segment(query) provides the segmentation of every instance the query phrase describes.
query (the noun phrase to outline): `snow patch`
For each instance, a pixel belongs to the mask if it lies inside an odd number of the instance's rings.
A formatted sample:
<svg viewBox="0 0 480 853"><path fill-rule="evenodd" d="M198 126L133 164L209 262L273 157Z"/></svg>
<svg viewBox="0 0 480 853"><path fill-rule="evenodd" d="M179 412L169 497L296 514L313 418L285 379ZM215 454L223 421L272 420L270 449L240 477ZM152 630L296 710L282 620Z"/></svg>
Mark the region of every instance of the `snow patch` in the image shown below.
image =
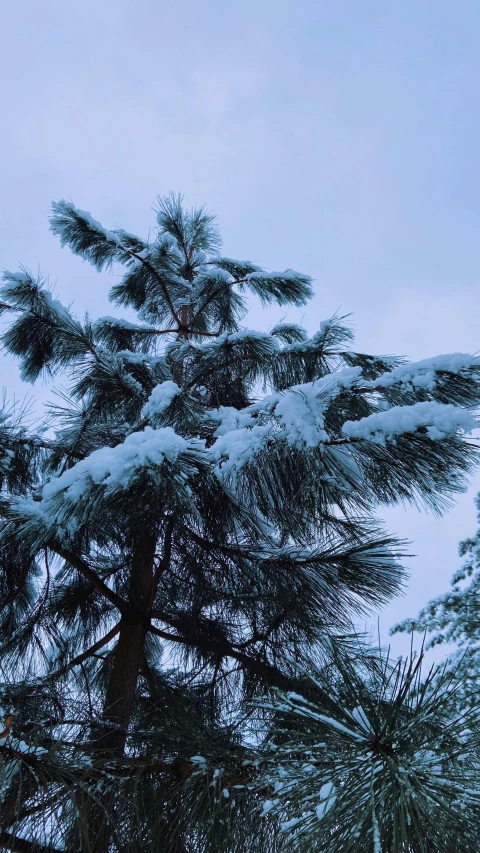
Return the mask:
<svg viewBox="0 0 480 853"><path fill-rule="evenodd" d="M157 385L152 391L142 411L143 415L154 420L165 412L171 404L174 398L182 391L175 382L168 380Z"/></svg>
<svg viewBox="0 0 480 853"><path fill-rule="evenodd" d="M370 383L371 388L386 388L396 384L409 385L420 388L421 387L433 390L438 377L437 372L441 371L456 374L478 365L480 361L472 355L461 353L454 353L440 355L419 361L398 366L389 372L385 372Z"/></svg>
<svg viewBox="0 0 480 853"><path fill-rule="evenodd" d="M239 410L234 407L223 406L215 410L208 411L208 420L219 421L219 425L213 434L217 437L223 435L229 432L249 427L254 425L254 420L252 416L252 410L248 408Z"/></svg>
<svg viewBox="0 0 480 853"><path fill-rule="evenodd" d="M347 421L342 428L343 433L350 438L364 439L380 444L399 435L415 432L421 426L427 427L427 433L431 439L441 439L453 434L460 430L468 433L477 428L477 421L468 410L449 404L443 404L433 401L427 401L408 406L396 406L386 411L373 414L357 421Z"/></svg>
<svg viewBox="0 0 480 853"><path fill-rule="evenodd" d="M332 399L340 393L342 389L351 387L354 382L358 380L361 373L361 367L351 367L326 376L312 382L294 386L282 393L275 409L275 415L280 421L285 430L287 442L295 447L316 447L320 442L328 441L329 436L324 427L324 413L325 409Z"/></svg>
<svg viewBox="0 0 480 853"><path fill-rule="evenodd" d="M315 812L318 819L321 820L334 803L336 798L333 783L331 782L326 782L320 789L319 794L320 802L316 807Z"/></svg>
<svg viewBox="0 0 480 853"><path fill-rule="evenodd" d="M208 452L212 459L219 464L216 473L221 478L240 470L243 466L252 461L259 452L264 448L268 435L271 430L271 425L266 424L242 429L232 430L219 436Z"/></svg>
<svg viewBox="0 0 480 853"><path fill-rule="evenodd" d="M47 483L42 489L42 501L43 505L61 492L70 500L74 500L82 496L91 481L111 488L116 486L127 487L138 470L142 468L159 466L166 460L174 462L180 453L188 449L203 450L203 442L197 439L186 440L175 433L171 427L155 430L151 427L146 427L144 431L133 433L126 438L124 442L114 447L104 447L94 451L89 456Z"/></svg>
<svg viewBox="0 0 480 853"><path fill-rule="evenodd" d="M270 334L253 330L244 329L240 331L232 333L224 332L214 341L206 344L201 348L206 352L214 350L227 344L236 344L244 342L255 341L262 342L266 350L273 354L279 350L280 346L278 340Z"/></svg>

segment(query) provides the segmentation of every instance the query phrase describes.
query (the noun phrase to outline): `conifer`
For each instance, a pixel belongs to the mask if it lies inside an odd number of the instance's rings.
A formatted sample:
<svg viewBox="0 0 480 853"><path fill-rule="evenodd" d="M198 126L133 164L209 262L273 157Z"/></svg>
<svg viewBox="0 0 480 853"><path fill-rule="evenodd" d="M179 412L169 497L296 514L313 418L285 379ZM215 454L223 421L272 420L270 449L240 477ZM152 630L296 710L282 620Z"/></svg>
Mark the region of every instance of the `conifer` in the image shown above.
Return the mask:
<svg viewBox="0 0 480 853"><path fill-rule="evenodd" d="M473 734L467 738L445 692L423 683L413 662L401 669L351 636L353 620L388 601L403 585L402 543L384 531L374 515L380 505L420 502L439 513L463 487L477 457L469 437L480 396L480 361L459 353L416 362L355 352L346 318L327 319L312 337L296 323L280 323L266 333L242 327L251 293L265 305L301 306L313 295L310 277L292 270L272 273L253 263L223 257L216 222L204 209L185 210L180 195L158 200L156 231L148 241L119 229L110 230L66 200L52 205L51 229L61 243L99 270L123 270L109 295L120 316L81 320L54 298L45 281L24 269L4 274L0 308L7 319L2 345L19 363L23 380L53 379L63 384L40 425L6 403L0 417L0 583L1 701L6 726L0 740L1 844L6 851L171 851L175 853L272 853L297 847L321 851L443 851L456 833L456 849L469 853L477 823L468 823L458 804L475 814L477 795L470 792L479 749ZM415 763L427 769L417 785ZM444 847L436 842L450 820ZM436 769L440 753L445 782ZM408 767L400 756L408 744Z"/></svg>

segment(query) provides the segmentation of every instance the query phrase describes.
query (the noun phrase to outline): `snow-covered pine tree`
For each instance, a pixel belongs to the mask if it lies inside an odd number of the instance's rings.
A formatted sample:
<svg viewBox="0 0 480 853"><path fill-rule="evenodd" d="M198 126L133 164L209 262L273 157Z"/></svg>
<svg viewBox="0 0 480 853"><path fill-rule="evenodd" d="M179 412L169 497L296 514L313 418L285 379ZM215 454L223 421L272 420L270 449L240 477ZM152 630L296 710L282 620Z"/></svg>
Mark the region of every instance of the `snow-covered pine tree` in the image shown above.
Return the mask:
<svg viewBox="0 0 480 853"><path fill-rule="evenodd" d="M262 742L271 750L270 728L278 714L258 698L293 690L335 715L336 702L316 672L333 672L332 650L345 649L352 617L388 600L403 583L398 541L384 533L372 516L379 504L420 501L438 512L464 484L476 451L464 435L476 426L471 411L480 400L479 362L471 356L456 354L407 365L399 358L370 356L350 350L352 334L338 316L324 323L311 339L300 326L282 323L266 334L241 328L250 292L265 304L302 305L312 294L310 278L293 271L267 272L253 263L222 257L215 222L203 209L186 212L178 196L159 200L155 236L150 242L118 229L110 231L68 201L54 203L51 227L62 243L100 270L121 264L125 274L110 292L113 304L137 312L138 322L111 317L80 321L26 270L5 274L0 307L10 321L2 338L5 349L19 360L24 380L60 376L64 388L37 429L6 406L0 423L2 708L8 718L0 745L2 801L0 844L7 850L158 851L279 851L296 842L278 811L260 819L272 774L258 787ZM341 850L377 850L393 804L380 796L374 825ZM379 732L364 742L367 759L385 758ZM331 851L319 818L318 849ZM405 829L410 819L408 809L400 813ZM295 713L288 724L299 729Z"/></svg>
<svg viewBox="0 0 480 853"><path fill-rule="evenodd" d="M428 635L427 649L446 643L457 645L457 651L449 655L448 662L449 669L456 671L462 687L457 691L457 701L460 707L475 705L480 701L480 529L475 535L460 542L459 547L459 555L466 558L461 568L454 573L451 582L451 590L431 600L427 604L414 619L407 619L393 627L391 633L412 632L416 631L424 633ZM480 521L480 495L477 495L476 502Z"/></svg>

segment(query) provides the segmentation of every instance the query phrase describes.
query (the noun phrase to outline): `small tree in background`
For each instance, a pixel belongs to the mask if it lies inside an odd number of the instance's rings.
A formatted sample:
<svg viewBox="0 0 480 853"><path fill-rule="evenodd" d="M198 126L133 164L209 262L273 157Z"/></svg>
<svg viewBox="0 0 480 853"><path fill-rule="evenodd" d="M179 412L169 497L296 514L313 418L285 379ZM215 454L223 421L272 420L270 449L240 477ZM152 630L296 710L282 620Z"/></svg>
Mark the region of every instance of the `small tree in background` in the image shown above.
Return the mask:
<svg viewBox="0 0 480 853"><path fill-rule="evenodd" d="M184 211L179 196L159 200L156 235L150 243L119 229L108 231L89 215L64 201L53 204L52 230L71 250L100 269L122 264L125 273L109 294L114 304L137 312L138 323L111 317L80 321L52 296L44 282L24 270L5 274L0 307L10 318L2 343L19 361L25 381L58 375L64 385L44 424L34 429L6 406L0 422L2 699L6 725L0 744L2 803L0 843L9 850L158 851L275 851L304 844L305 813L308 809L308 850L435 850L430 837L419 847L411 759L400 793L395 780L385 787L393 763L400 773L402 744L419 744L415 759L422 769L437 698L408 671L399 676L389 662L347 640L354 617L391 599L404 580L397 541L383 532L372 516L378 505L421 501L437 512L463 487L476 452L463 435L477 425L470 411L480 400L479 365L473 357L455 354L412 364L351 351L352 334L338 316L324 323L311 339L300 326L283 322L266 334L242 329L248 291L266 304L301 305L312 295L310 278L290 270L279 273L221 256L215 220L203 210ZM336 813L305 774L273 803L287 761L308 763L314 735L315 785L324 776L330 793L349 786L347 713L353 717L370 788L355 801L365 821L342 839L337 830L356 798ZM472 831L461 816L454 822L459 797L475 815L475 796L470 794L476 739L462 740L456 719L449 738L436 735L435 750L457 767L447 796L431 794L443 822L449 817L459 850L472 851ZM370 697L370 710L358 711L360 684ZM334 721L335 737L317 738L320 729ZM394 811L402 828L393 838L390 827ZM401 721L402 739L395 741L393 719ZM325 770L340 761L335 778Z"/></svg>
<svg viewBox="0 0 480 853"><path fill-rule="evenodd" d="M456 671L462 685L456 696L461 707L467 707L478 702L480 697L480 529L473 537L462 541L459 546L459 555L466 558L464 564L453 576L450 591L433 599L423 608L415 619L407 619L392 628L392 633L419 631L432 634L428 641L427 649L446 643L456 644L458 650L449 656L448 667ZM477 508L480 512L480 494L476 500Z"/></svg>

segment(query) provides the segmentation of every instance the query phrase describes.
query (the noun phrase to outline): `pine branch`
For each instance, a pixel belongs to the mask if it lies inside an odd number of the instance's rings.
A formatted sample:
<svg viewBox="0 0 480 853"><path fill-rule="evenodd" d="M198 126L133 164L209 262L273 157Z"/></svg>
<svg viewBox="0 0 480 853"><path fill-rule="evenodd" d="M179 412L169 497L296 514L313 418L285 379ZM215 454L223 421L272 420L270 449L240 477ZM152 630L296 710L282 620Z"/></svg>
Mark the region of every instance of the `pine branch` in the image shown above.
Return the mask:
<svg viewBox="0 0 480 853"><path fill-rule="evenodd" d="M122 615L128 611L128 603L118 595L109 587L99 577L82 558L64 548L57 543L50 541L47 546L64 560L71 565L99 592L119 610Z"/></svg>
<svg viewBox="0 0 480 853"><path fill-rule="evenodd" d="M217 332L210 332L198 330L191 328L191 323L186 327L181 327L158 330L152 331L148 333L152 335L177 334L183 332L184 335L191 334L199 336L216 338L221 334L220 330Z"/></svg>
<svg viewBox="0 0 480 853"><path fill-rule="evenodd" d="M149 607L152 607L162 575L167 571L170 566L172 552L173 536L173 532L175 521L173 517L168 520L164 540L164 552L162 557L157 566L152 582L151 594L149 600Z"/></svg>
<svg viewBox="0 0 480 853"><path fill-rule="evenodd" d="M64 853L63 849L59 849L57 850L50 845L46 846L19 837L7 831L0 832L0 845L3 849L17 853Z"/></svg>
<svg viewBox="0 0 480 853"><path fill-rule="evenodd" d="M247 283L247 279L241 279L239 280L235 280L231 282L223 282L222 285L213 292L210 295L196 312L190 322L190 327L194 325L195 321L198 319L208 306L213 301L222 293L225 288L230 288L236 285Z"/></svg>
<svg viewBox="0 0 480 853"><path fill-rule="evenodd" d="M25 807L16 813L13 819L6 825L11 825L15 823L19 824L25 820L25 818L29 817L42 811L54 804L58 802L58 793L55 793L54 795L33 805Z"/></svg>
<svg viewBox="0 0 480 853"><path fill-rule="evenodd" d="M162 291L169 308L174 319L180 328L182 325L181 321L176 311L167 288L163 279L150 262L143 258L132 250L125 249L128 253L143 265L156 279L160 285Z"/></svg>
<svg viewBox="0 0 480 853"><path fill-rule="evenodd" d="M63 334L75 340L78 340L78 334L70 331L64 327L60 327L59 324L39 312L34 310L32 307L24 308L17 306L8 305L4 303L0 303L0 309L5 309L10 310L27 315L29 314L50 328L56 330L60 328ZM95 346L83 335L83 341L87 349L97 358L97 352Z"/></svg>
<svg viewBox="0 0 480 853"><path fill-rule="evenodd" d="M33 447L41 449L58 451L61 450L73 457L81 459L81 456L65 446L63 446L56 441L46 441L31 437L14 437L14 442L20 445Z"/></svg>
<svg viewBox="0 0 480 853"><path fill-rule="evenodd" d="M211 653L220 657L230 657L242 664L246 669L260 677L265 683L283 690L291 690L295 685L297 680L286 675L277 667L270 663L248 655L236 649L227 642L220 642L204 637L200 639L185 635L174 635L162 630L151 624L149 627L149 631L160 638ZM183 621L164 614L161 615L152 610L151 616L179 630L185 631Z"/></svg>
<svg viewBox="0 0 480 853"><path fill-rule="evenodd" d="M64 675L74 667L81 664L86 660L96 654L99 650L113 639L120 632L121 623L119 622L105 635L99 640L86 650L71 660L66 664L47 676L44 680L45 682L52 681Z"/></svg>

